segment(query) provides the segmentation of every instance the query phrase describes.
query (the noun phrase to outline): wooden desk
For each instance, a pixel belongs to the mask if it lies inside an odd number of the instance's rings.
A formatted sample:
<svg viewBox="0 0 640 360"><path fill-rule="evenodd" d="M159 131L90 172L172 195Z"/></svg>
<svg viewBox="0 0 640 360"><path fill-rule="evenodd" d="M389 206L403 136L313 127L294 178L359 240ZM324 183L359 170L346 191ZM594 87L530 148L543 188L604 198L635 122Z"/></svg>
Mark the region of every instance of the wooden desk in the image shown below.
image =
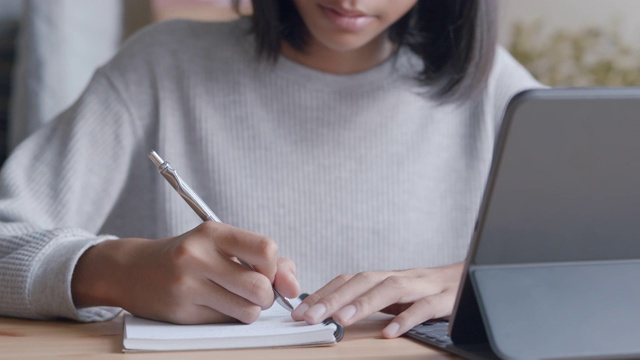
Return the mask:
<svg viewBox="0 0 640 360"><path fill-rule="evenodd" d="M381 338L379 333L389 319L382 315L362 321L346 329L345 337L338 345L329 347L232 350L196 351L184 352L122 353L122 316L107 322L86 324L62 321L35 321L5 318L0 318L0 359L121 359L136 360L159 359L259 359L263 360L302 359L452 359L448 355L403 337L391 340Z"/></svg>

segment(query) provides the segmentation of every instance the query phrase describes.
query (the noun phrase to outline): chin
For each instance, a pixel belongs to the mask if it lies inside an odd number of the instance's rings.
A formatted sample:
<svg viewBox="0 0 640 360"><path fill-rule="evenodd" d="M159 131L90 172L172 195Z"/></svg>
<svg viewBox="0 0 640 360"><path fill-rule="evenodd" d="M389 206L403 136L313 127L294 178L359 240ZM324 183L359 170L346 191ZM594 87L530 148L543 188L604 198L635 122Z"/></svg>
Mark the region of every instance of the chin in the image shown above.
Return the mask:
<svg viewBox="0 0 640 360"><path fill-rule="evenodd" d="M367 38L360 38L355 36L349 35L344 35L346 36L335 37L331 39L326 39L320 42L326 47L331 50L338 52L347 52L360 50L370 44L371 39Z"/></svg>

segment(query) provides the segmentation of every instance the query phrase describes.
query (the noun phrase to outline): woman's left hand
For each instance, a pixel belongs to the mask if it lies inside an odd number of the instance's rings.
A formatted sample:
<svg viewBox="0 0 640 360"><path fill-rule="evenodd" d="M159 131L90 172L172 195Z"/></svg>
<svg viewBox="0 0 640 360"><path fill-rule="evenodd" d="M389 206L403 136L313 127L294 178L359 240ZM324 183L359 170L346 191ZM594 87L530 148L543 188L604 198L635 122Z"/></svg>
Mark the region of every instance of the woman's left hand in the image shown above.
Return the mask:
<svg viewBox="0 0 640 360"><path fill-rule="evenodd" d="M420 268L407 270L384 272L365 272L354 275L341 275L334 279L315 293L310 295L293 311L292 316L295 320L304 320L311 324L316 324L330 317L344 326L350 325L378 311L396 315L394 319L383 329L382 334L387 338L398 337L416 325L430 319L441 318L451 315L461 278L463 262L452 265L434 268Z"/></svg>

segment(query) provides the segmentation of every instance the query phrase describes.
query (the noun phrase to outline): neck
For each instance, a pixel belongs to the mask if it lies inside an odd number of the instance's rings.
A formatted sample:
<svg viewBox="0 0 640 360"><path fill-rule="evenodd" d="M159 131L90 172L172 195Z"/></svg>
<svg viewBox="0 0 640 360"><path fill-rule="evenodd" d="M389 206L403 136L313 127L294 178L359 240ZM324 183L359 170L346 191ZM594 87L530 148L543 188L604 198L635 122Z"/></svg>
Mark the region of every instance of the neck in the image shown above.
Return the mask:
<svg viewBox="0 0 640 360"><path fill-rule="evenodd" d="M351 74L361 72L374 67L383 62L392 54L395 49L394 45L384 37L382 37L359 49L339 51L333 50L316 43L312 43L307 46L301 51L296 50L284 42L281 51L282 55L293 61L319 71L336 74Z"/></svg>

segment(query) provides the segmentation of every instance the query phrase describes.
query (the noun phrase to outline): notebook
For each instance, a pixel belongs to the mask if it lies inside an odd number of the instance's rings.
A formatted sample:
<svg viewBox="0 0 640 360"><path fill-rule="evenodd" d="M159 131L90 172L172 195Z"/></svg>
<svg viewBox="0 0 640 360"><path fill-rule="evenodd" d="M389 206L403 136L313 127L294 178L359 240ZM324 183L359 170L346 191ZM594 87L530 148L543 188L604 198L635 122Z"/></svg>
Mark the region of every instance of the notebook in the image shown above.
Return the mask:
<svg viewBox="0 0 640 360"><path fill-rule="evenodd" d="M640 275L640 91L638 87L613 88L535 89L520 93L510 101L504 116L484 196L466 262L451 322L430 321L415 327L405 335L468 359L495 359L640 358L640 344L638 337L640 286L636 285Z"/></svg>
<svg viewBox="0 0 640 360"><path fill-rule="evenodd" d="M123 343L123 351L168 351L191 350L228 349L270 347L313 346L328 346L336 344L342 338L344 330L341 326L330 320L314 325L310 325L305 322L292 320L289 312L276 303L270 309L264 310L256 322L249 324L234 323L230 324L179 325L149 320L133 316L129 313L125 313L124 318Z"/></svg>

